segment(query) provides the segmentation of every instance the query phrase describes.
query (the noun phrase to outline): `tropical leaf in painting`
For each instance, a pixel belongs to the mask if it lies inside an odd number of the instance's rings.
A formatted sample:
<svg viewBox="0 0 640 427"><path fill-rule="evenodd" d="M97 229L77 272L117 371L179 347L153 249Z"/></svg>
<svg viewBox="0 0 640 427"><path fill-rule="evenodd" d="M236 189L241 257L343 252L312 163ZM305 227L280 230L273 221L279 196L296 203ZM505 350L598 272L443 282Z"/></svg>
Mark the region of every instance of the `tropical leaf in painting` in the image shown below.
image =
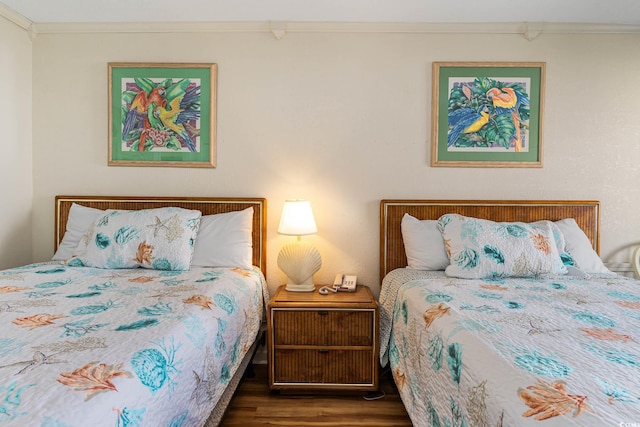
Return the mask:
<svg viewBox="0 0 640 427"><path fill-rule="evenodd" d="M462 348L460 343L453 343L448 346L447 353L447 362L451 373L452 379L455 383L459 385L461 377L462 365Z"/></svg>
<svg viewBox="0 0 640 427"><path fill-rule="evenodd" d="M95 362L91 362L71 372L62 372L57 380L62 384L70 387L77 391L87 392L85 398L85 402L94 396L99 393L110 391L118 391L112 381L114 378L121 377L131 378L132 374L121 369L122 363L115 365Z"/></svg>
<svg viewBox="0 0 640 427"><path fill-rule="evenodd" d="M471 90L468 85L463 85L462 87L462 91L467 98L470 99L471 99L471 94L472 94Z"/></svg>
<svg viewBox="0 0 640 427"><path fill-rule="evenodd" d="M131 104L138 92L130 91L127 90L123 91L121 97L124 105L125 104ZM125 114L124 114L126 117L126 112L129 111L125 109ZM123 109L125 108L123 105Z"/></svg>
<svg viewBox="0 0 640 427"><path fill-rule="evenodd" d="M465 269L471 269L476 267L479 262L479 258L478 254L475 250L469 249L464 249L455 257L454 262L459 266Z"/></svg>
<svg viewBox="0 0 640 427"><path fill-rule="evenodd" d="M425 323L425 327L429 328L434 321L439 318L449 313L451 308L442 302L437 305L432 306L426 310L423 314L423 318Z"/></svg>
<svg viewBox="0 0 640 427"><path fill-rule="evenodd" d="M134 77L134 80L139 87L148 94L155 88L156 88L156 85L151 79L143 77Z"/></svg>
<svg viewBox="0 0 640 427"><path fill-rule="evenodd" d="M564 381L556 381L550 384L542 380L538 379L538 384L529 386L525 389L521 388L517 391L520 398L530 409L522 414L523 417L529 417L533 416L535 420L540 421L567 414L573 411L573 418L580 415L585 411L594 412L586 403L587 396L570 394L566 392Z"/></svg>
<svg viewBox="0 0 640 427"><path fill-rule="evenodd" d="M181 80L168 86L166 92L165 97L168 104L174 99L180 96L184 96L186 90L190 83L190 79L181 79Z"/></svg>
<svg viewBox="0 0 640 427"><path fill-rule="evenodd" d="M490 245L485 245L483 249L483 251L486 257L493 260L494 261L498 264L504 264L505 260L504 254L499 249L494 246Z"/></svg>
<svg viewBox="0 0 640 427"><path fill-rule="evenodd" d="M65 315L55 315L45 313L41 314L37 314L30 316L15 319L11 322L14 324L21 327L27 327L31 329L43 326L54 324L54 320L66 317Z"/></svg>
<svg viewBox="0 0 640 427"><path fill-rule="evenodd" d="M487 125L485 133L487 141L494 145L497 145L508 149L510 145L511 139L515 132L516 128L510 113L506 113L495 116Z"/></svg>

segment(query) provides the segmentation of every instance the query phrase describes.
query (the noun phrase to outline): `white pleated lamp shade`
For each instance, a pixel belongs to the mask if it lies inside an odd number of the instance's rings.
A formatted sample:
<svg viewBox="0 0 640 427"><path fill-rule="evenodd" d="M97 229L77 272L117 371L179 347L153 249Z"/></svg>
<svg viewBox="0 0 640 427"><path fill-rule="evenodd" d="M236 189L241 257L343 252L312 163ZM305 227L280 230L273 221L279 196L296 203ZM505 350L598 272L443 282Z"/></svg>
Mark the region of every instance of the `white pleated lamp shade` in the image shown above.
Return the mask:
<svg viewBox="0 0 640 427"><path fill-rule="evenodd" d="M297 199L285 200L278 230L278 234L297 236L303 236L317 233L317 228L310 202L307 200Z"/></svg>

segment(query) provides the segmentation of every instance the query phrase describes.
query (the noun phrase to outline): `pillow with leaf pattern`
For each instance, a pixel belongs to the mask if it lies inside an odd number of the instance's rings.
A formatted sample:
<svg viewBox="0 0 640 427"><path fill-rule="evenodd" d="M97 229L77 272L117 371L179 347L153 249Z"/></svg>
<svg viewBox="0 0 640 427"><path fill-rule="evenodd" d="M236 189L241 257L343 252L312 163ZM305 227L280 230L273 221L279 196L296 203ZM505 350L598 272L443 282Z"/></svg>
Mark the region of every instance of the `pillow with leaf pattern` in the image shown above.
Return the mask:
<svg viewBox="0 0 640 427"><path fill-rule="evenodd" d="M115 269L140 267L161 270L186 270L190 268L194 245L202 213L197 210L190 210L174 207L139 210L134 211L108 210L96 218L78 245L72 258L67 261L67 265Z"/></svg>
<svg viewBox="0 0 640 427"><path fill-rule="evenodd" d="M507 222L496 222L482 219L466 217L458 214L445 214L438 219L438 227L444 240L450 263L445 272L448 276L473 279L516 277L530 277L553 276L566 274L567 270L560 257L554 231L553 223L549 221L539 221L535 223Z"/></svg>

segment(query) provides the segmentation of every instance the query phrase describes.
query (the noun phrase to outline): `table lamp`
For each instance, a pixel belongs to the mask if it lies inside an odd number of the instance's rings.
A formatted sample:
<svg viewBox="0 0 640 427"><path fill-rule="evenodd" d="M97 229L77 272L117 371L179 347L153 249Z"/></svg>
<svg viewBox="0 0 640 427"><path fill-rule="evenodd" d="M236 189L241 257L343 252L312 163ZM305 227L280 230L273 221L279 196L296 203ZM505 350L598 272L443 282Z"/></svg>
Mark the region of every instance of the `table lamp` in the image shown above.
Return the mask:
<svg viewBox="0 0 640 427"><path fill-rule="evenodd" d="M280 269L287 275L288 281L286 287L286 291L303 292L314 291L313 275L319 270L322 264L321 257L318 251L312 244L302 241L301 236L317 233L317 228L309 200L291 199L285 201L278 230L279 234L298 237L295 241L284 246L279 253L277 262Z"/></svg>

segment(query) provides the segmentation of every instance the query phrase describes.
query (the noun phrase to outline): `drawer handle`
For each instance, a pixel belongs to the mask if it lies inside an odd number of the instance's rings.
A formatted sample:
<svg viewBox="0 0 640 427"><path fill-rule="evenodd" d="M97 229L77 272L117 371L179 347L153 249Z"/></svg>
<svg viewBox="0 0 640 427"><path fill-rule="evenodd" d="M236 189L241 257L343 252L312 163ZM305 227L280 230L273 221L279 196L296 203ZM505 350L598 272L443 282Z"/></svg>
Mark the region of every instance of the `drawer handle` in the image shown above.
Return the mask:
<svg viewBox="0 0 640 427"><path fill-rule="evenodd" d="M322 349L318 350L320 352L318 353L325 354L329 353L329 350L327 349Z"/></svg>
<svg viewBox="0 0 640 427"><path fill-rule="evenodd" d="M318 311L318 314L324 316L328 315L328 311Z"/></svg>

